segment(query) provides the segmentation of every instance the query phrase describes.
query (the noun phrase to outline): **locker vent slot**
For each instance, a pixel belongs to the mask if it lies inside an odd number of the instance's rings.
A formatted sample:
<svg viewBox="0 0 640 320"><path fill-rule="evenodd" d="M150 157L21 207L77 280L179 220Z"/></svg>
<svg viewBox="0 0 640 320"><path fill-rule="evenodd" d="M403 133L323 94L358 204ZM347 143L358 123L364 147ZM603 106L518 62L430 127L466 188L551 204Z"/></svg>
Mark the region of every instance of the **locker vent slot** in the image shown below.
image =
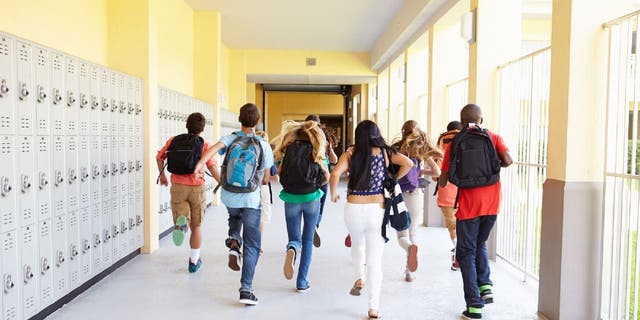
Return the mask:
<svg viewBox="0 0 640 320"><path fill-rule="evenodd" d="M20 120L20 124L22 129L30 129L31 125L30 127L31 122L29 117L21 117Z"/></svg>
<svg viewBox="0 0 640 320"><path fill-rule="evenodd" d="M45 138L41 138L41 140L39 142L39 152L44 153L48 153L48 144L46 139Z"/></svg>
<svg viewBox="0 0 640 320"><path fill-rule="evenodd" d="M75 213L71 213L69 217L69 223L71 228L76 228L78 223L77 217L77 213L73 212Z"/></svg>
<svg viewBox="0 0 640 320"><path fill-rule="evenodd" d="M0 41L0 55L8 56L9 54L9 48L8 41L5 39L7 38L1 38Z"/></svg>
<svg viewBox="0 0 640 320"><path fill-rule="evenodd" d="M64 199L58 199L55 204L56 212L63 212L64 208Z"/></svg>
<svg viewBox="0 0 640 320"><path fill-rule="evenodd" d="M21 43L18 56L20 60L25 62L29 62L29 51L26 45L22 44Z"/></svg>
<svg viewBox="0 0 640 320"><path fill-rule="evenodd" d="M82 269L82 273L85 277L86 276L90 275L90 266L88 265L83 265Z"/></svg>
<svg viewBox="0 0 640 320"><path fill-rule="evenodd" d="M67 66L66 64L67 69L67 73L70 75L75 75L76 73L76 67L73 61L74 60L69 59L68 61L67 59Z"/></svg>
<svg viewBox="0 0 640 320"><path fill-rule="evenodd" d="M21 153L30 153L31 151L31 143L27 140L25 140L29 138L25 137L23 143L22 141L20 148L21 146Z"/></svg>
<svg viewBox="0 0 640 320"><path fill-rule="evenodd" d="M68 198L69 205L72 209L73 208L77 207L78 201L77 196L75 195L69 195L69 200Z"/></svg>
<svg viewBox="0 0 640 320"><path fill-rule="evenodd" d="M55 142L55 151L58 152L62 152L63 150L63 142L59 139L61 138L57 138L57 140Z"/></svg>
<svg viewBox="0 0 640 320"><path fill-rule="evenodd" d="M76 140L74 139L69 139L68 146L68 151L76 151Z"/></svg>
<svg viewBox="0 0 640 320"><path fill-rule="evenodd" d="M81 64L80 65L80 77L85 78L89 77L88 76L87 69L87 65L83 63Z"/></svg>
<svg viewBox="0 0 640 320"><path fill-rule="evenodd" d="M87 132L88 130L88 123L85 121L81 121L80 124L80 128L81 132Z"/></svg>
<svg viewBox="0 0 640 320"><path fill-rule="evenodd" d="M1 146L1 153L4 154L11 154L11 142L7 140L7 138L5 138L5 140L2 141Z"/></svg>
<svg viewBox="0 0 640 320"><path fill-rule="evenodd" d="M40 216L47 216L49 213L49 208L48 203L44 202L46 203L41 203L39 206L39 212Z"/></svg>
<svg viewBox="0 0 640 320"><path fill-rule="evenodd" d="M52 296L50 295L52 295L51 291L51 287L48 286L42 289L42 300L48 301Z"/></svg>
<svg viewBox="0 0 640 320"><path fill-rule="evenodd" d="M27 226L24 230L23 239L23 244L28 244L32 243L34 239L33 235L33 231L32 228L28 227Z"/></svg>
<svg viewBox="0 0 640 320"><path fill-rule="evenodd" d="M28 221L33 218L33 213L31 208L27 208L22 210L22 214L23 220Z"/></svg>
<svg viewBox="0 0 640 320"><path fill-rule="evenodd" d="M9 211L3 213L2 218L2 222L3 226L9 226L13 224L14 220L13 216L14 214L14 212L10 209L8 209Z"/></svg>
<svg viewBox="0 0 640 320"><path fill-rule="evenodd" d="M60 120L55 120L54 127L55 130L58 131L62 131L63 127L63 122Z"/></svg>
<svg viewBox="0 0 640 320"><path fill-rule="evenodd" d="M85 223L89 222L89 213L87 209L84 209L82 215L81 220L84 224Z"/></svg>
<svg viewBox="0 0 640 320"><path fill-rule="evenodd" d="M47 120L45 119L39 119L38 124L39 127L37 128L45 130L47 129Z"/></svg>
<svg viewBox="0 0 640 320"><path fill-rule="evenodd" d="M11 126L12 120L11 116L0 116L0 128L10 128Z"/></svg>
<svg viewBox="0 0 640 320"><path fill-rule="evenodd" d="M81 202L84 203L89 203L89 197L88 193L84 192L86 191L86 189L82 191L83 193L81 195Z"/></svg>
<svg viewBox="0 0 640 320"><path fill-rule="evenodd" d="M64 226L65 225L64 220L62 217L58 217L56 221L56 232L64 232L65 229Z"/></svg>
<svg viewBox="0 0 640 320"><path fill-rule="evenodd" d="M68 129L70 132L74 132L76 129L76 125L75 121L71 120L69 120L68 125Z"/></svg>
<svg viewBox="0 0 640 320"><path fill-rule="evenodd" d="M25 306L25 310L28 310L35 309L35 298L34 296L30 296L24 300Z"/></svg>
<svg viewBox="0 0 640 320"><path fill-rule="evenodd" d="M62 70L62 64L61 57L57 55L52 59L53 69L56 70Z"/></svg>
<svg viewBox="0 0 640 320"><path fill-rule="evenodd" d="M43 50L39 50L37 57L37 64L40 66L44 67L46 64L46 56Z"/></svg>
<svg viewBox="0 0 640 320"><path fill-rule="evenodd" d="M17 309L15 306L11 306L5 310L5 313L4 320L8 320L17 319Z"/></svg>
<svg viewBox="0 0 640 320"><path fill-rule="evenodd" d="M79 280L79 272L77 271L72 271L71 274L71 283L77 283Z"/></svg>
<svg viewBox="0 0 640 320"><path fill-rule="evenodd" d="M60 291L64 291L66 287L65 279L63 278L62 278L57 281L57 290Z"/></svg>
<svg viewBox="0 0 640 320"><path fill-rule="evenodd" d="M14 249L16 245L15 240L11 235L11 233L7 233L4 239L3 244L3 250L4 254L10 254L9 252Z"/></svg>
<svg viewBox="0 0 640 320"><path fill-rule="evenodd" d="M40 236L45 242L50 240L48 239L50 231L49 226L45 220L40 226Z"/></svg>

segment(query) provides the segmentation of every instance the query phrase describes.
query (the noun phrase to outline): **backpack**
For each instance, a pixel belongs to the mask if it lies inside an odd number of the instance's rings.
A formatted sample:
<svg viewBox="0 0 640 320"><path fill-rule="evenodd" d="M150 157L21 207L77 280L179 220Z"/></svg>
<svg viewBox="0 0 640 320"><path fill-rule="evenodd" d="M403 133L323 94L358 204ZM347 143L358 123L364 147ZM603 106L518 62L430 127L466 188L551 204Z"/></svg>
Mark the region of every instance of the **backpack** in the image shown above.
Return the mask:
<svg viewBox="0 0 640 320"><path fill-rule="evenodd" d="M264 174L264 168L262 168L263 151L258 137L251 135L247 135L236 132L237 137L226 149L226 154L221 167L221 179L220 184L222 188L230 192L239 193L247 193L254 192L261 185Z"/></svg>
<svg viewBox="0 0 640 320"><path fill-rule="evenodd" d="M477 126L467 126L459 133L454 138L451 143L450 156L449 176L448 180L460 189L471 188L492 185L499 181L500 163L494 144L486 129L483 129Z"/></svg>
<svg viewBox="0 0 640 320"><path fill-rule="evenodd" d="M457 129L453 129L455 130L451 130L441 133L437 141L437 144L440 150L445 151L447 146L448 145L452 142L453 138L461 131ZM442 168L442 159L436 159L435 161L438 166ZM436 196L438 192L439 187L437 183L436 182L435 190L432 196Z"/></svg>
<svg viewBox="0 0 640 320"><path fill-rule="evenodd" d="M204 139L197 135L187 133L178 135L173 138L166 152L167 156L167 170L173 174L192 174L198 161L199 161L202 155L202 151L204 146Z"/></svg>
<svg viewBox="0 0 640 320"><path fill-rule="evenodd" d="M313 192L320 188L324 179L324 174L321 167L313 158L313 147L311 143L306 141L298 140L287 146L280 171L280 182L285 192L293 194L305 194Z"/></svg>

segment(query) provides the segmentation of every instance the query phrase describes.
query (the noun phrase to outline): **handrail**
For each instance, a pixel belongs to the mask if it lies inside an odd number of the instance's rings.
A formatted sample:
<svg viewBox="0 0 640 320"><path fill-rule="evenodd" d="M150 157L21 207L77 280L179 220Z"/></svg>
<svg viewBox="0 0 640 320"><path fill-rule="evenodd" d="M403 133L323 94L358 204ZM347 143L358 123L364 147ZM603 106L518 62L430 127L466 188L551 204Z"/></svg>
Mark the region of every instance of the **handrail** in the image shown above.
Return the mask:
<svg viewBox="0 0 640 320"><path fill-rule="evenodd" d="M469 77L467 77L469 76L465 77L461 79L457 80L446 85L446 87L450 87L461 83L465 81L468 81Z"/></svg>
<svg viewBox="0 0 640 320"><path fill-rule="evenodd" d="M611 26L619 24L619 23L632 17L640 15L640 10L637 10L635 11L607 22L602 24L603 29L606 29Z"/></svg>
<svg viewBox="0 0 640 320"><path fill-rule="evenodd" d="M551 50L551 46L547 46L547 47L542 48L532 52L520 57L503 64L498 66L498 69L501 69L507 66L512 64L526 59L539 54L547 50Z"/></svg>

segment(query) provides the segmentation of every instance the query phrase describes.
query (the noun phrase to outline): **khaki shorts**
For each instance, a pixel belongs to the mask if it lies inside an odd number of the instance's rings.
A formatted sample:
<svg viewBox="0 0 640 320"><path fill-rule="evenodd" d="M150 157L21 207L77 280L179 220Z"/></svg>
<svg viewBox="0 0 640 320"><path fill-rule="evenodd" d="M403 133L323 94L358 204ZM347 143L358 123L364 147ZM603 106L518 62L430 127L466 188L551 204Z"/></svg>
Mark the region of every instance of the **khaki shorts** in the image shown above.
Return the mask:
<svg viewBox="0 0 640 320"><path fill-rule="evenodd" d="M174 224L180 215L184 215L189 222L190 229L193 229L200 226L205 213L205 193L204 186L193 186L177 184L172 184L170 190L172 211L173 213L173 218Z"/></svg>
<svg viewBox="0 0 640 320"><path fill-rule="evenodd" d="M445 224L448 229L450 236L452 239L456 238L456 219L455 214L457 210L452 207L440 207L442 211L445 220Z"/></svg>

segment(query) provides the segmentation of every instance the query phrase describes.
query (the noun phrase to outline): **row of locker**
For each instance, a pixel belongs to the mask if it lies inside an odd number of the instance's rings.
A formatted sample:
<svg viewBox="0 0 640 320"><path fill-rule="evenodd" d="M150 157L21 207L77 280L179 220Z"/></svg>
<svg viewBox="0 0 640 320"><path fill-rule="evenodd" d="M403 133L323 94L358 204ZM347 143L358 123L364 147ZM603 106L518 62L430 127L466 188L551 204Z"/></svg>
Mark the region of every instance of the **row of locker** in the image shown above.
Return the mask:
<svg viewBox="0 0 640 320"><path fill-rule="evenodd" d="M188 115L194 112L200 112L205 116L206 122L205 128L202 135L207 141L207 136L212 136L213 128L213 108L211 105L180 93L165 88L159 87L159 110L158 114L159 130L158 145L163 146L170 137L186 132L185 126ZM160 232L171 228L173 224L170 201L170 186L159 186L159 228ZM206 204L213 202L213 190L215 186L215 181L210 176L205 176L205 184ZM170 173L166 172L167 174L170 182Z"/></svg>

